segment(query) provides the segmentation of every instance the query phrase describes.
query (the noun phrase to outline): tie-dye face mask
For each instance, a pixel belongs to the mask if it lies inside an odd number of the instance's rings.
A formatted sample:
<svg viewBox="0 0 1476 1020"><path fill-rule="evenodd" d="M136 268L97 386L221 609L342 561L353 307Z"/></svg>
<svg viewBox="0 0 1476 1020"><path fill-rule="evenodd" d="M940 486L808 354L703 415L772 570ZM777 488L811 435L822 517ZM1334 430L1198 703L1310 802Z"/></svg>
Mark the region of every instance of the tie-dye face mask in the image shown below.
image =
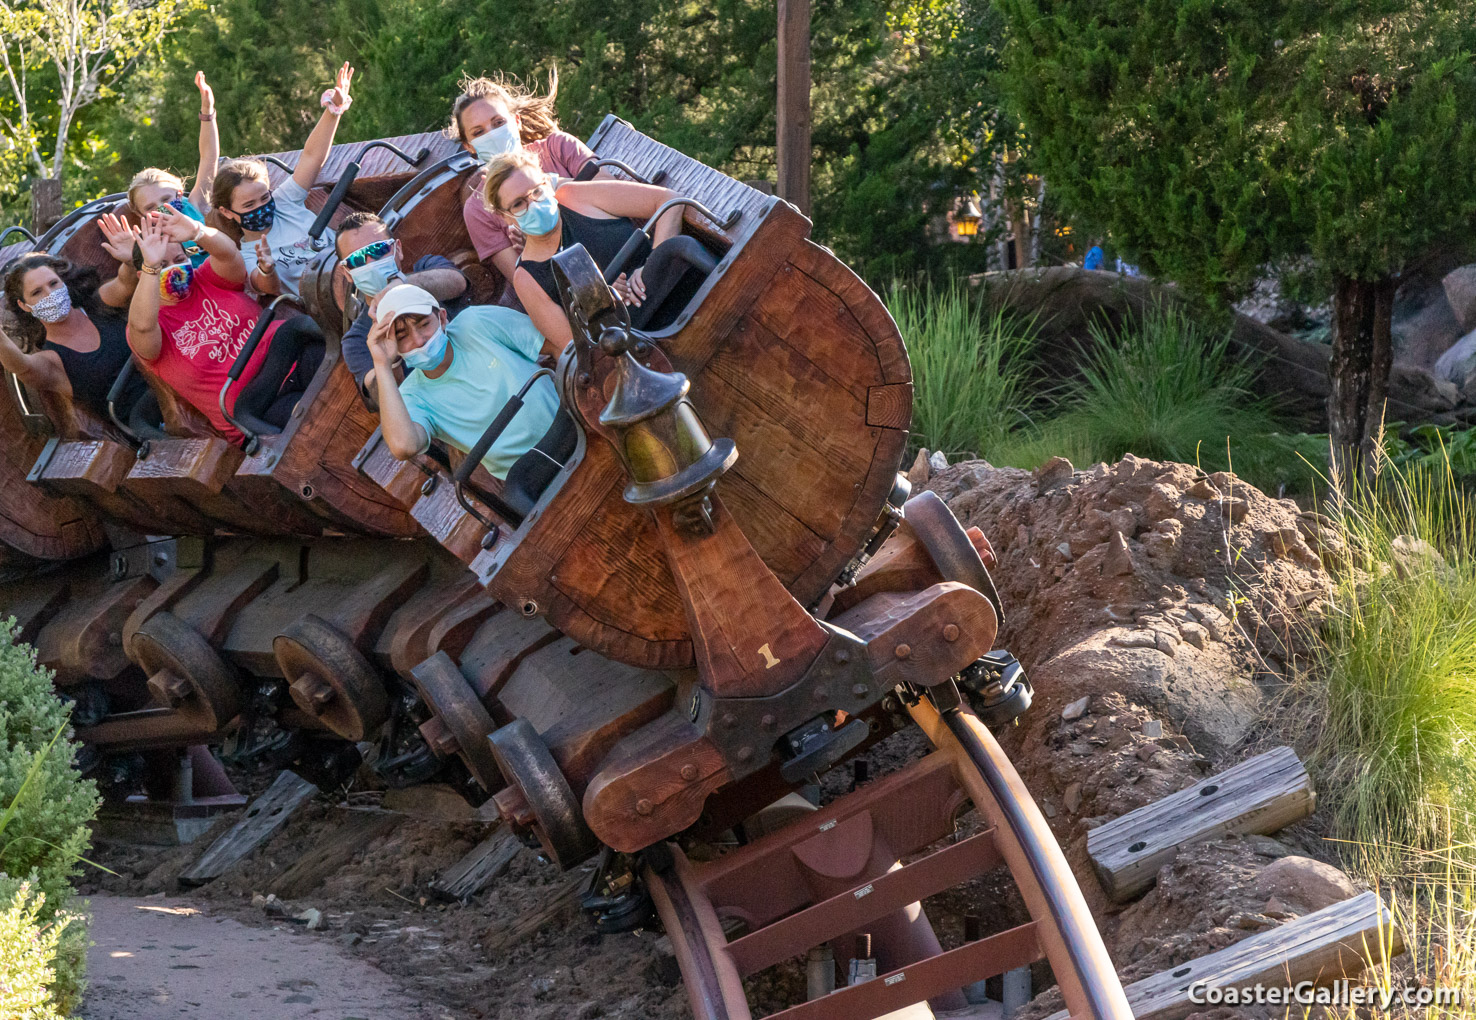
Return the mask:
<svg viewBox="0 0 1476 1020"><path fill-rule="evenodd" d="M195 268L192 264L186 263L171 266L161 272L159 282L161 299L183 300L189 292Z"/></svg>

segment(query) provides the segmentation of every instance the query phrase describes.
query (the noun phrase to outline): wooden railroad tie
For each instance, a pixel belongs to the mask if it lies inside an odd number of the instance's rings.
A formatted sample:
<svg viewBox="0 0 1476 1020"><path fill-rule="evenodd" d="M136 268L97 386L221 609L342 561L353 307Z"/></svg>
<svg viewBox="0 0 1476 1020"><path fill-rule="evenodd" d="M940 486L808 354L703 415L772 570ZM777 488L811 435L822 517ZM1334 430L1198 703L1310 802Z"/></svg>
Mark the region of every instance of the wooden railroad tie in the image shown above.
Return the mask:
<svg viewBox="0 0 1476 1020"><path fill-rule="evenodd" d="M215 840L200 858L180 876L180 883L187 885L202 885L220 876L266 841L285 825L294 812L317 792L316 785L285 769L269 787L247 808L244 816L232 828Z"/></svg>
<svg viewBox="0 0 1476 1020"><path fill-rule="evenodd" d="M1088 833L1087 852L1106 893L1117 902L1126 902L1154 885L1159 868L1175 859L1179 846L1229 834L1269 834L1313 813L1317 799L1305 769L1291 747L1279 747L1250 759L1226 771L1099 826Z"/></svg>
<svg viewBox="0 0 1476 1020"><path fill-rule="evenodd" d="M460 861L430 883L428 887L432 894L443 900L465 902L507 871L513 859L523 847L522 841L507 827L500 827L465 855Z"/></svg>
<svg viewBox="0 0 1476 1020"><path fill-rule="evenodd" d="M1252 988L1258 983L1270 987L1293 987L1305 981L1321 986L1359 973L1367 966L1375 966L1403 951L1402 941L1377 893L1366 892L1245 939L1229 947L1133 983L1125 989L1136 1020L1176 1020L1209 1007L1190 1001L1190 987L1205 989ZM1066 1010L1052 1015L1048 1020L1068 1020Z"/></svg>

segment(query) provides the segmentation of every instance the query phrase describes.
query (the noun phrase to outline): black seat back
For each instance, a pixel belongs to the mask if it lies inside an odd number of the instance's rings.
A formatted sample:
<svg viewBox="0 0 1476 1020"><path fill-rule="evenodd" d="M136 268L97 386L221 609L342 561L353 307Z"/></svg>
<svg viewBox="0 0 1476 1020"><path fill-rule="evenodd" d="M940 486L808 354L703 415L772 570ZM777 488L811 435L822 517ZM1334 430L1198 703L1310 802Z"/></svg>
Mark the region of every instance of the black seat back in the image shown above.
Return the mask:
<svg viewBox="0 0 1476 1020"><path fill-rule="evenodd" d="M577 445L578 427L565 408L560 407L546 433L531 449L520 457L508 471L501 493L503 500L523 517L531 512L543 492L571 457Z"/></svg>

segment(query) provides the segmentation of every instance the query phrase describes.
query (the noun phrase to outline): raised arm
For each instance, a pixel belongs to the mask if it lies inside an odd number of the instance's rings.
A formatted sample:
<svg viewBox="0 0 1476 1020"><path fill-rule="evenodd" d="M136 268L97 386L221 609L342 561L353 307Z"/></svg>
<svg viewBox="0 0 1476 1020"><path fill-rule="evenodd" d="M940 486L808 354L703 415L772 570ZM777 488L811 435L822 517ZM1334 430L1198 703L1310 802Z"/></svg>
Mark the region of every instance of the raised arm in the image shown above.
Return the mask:
<svg viewBox="0 0 1476 1020"><path fill-rule="evenodd" d="M558 199L579 211L592 207L609 215L627 217L645 220L652 216L663 203L677 197L677 193L667 188L630 181L606 180L598 178L589 181L566 183L557 190ZM654 246L680 233L683 208L678 206L667 211L658 222L653 233L652 242Z"/></svg>
<svg viewBox="0 0 1476 1020"><path fill-rule="evenodd" d="M128 342L135 354L147 363L158 359L162 350L162 332L159 326L160 293L157 283L159 271L162 267L169 241L159 217L151 213L139 234L138 243L143 259L144 285L135 288L129 307L128 324Z"/></svg>
<svg viewBox="0 0 1476 1020"><path fill-rule="evenodd" d="M374 375L389 382L377 388L377 399L383 440L392 455L401 461L415 456L426 449L429 443L429 436L425 429L411 418L398 387L394 385L393 362L398 355L393 322L373 324L366 342L374 364Z"/></svg>
<svg viewBox="0 0 1476 1020"><path fill-rule="evenodd" d="M132 264L133 248L138 233L124 219L111 213L103 213L98 222L104 238L102 248L119 263L116 276L102 284L98 290L98 297L107 305L117 308L127 307L137 283L137 272Z"/></svg>
<svg viewBox="0 0 1476 1020"><path fill-rule="evenodd" d="M40 351L28 354L24 352L0 328L0 366L17 377L22 383L41 389L60 392L69 397L72 392L70 382L59 356L50 351Z"/></svg>
<svg viewBox="0 0 1476 1020"><path fill-rule="evenodd" d="M219 137L215 114L213 92L202 71L197 71L195 82L200 94L200 127L198 144L199 160L195 181L190 194L190 200L202 214L210 209L209 200L220 155Z"/></svg>
<svg viewBox="0 0 1476 1020"><path fill-rule="evenodd" d="M355 71L346 61L338 71L334 88L322 115L306 142L293 174L293 180L305 190L310 190L314 185L331 148L341 114L351 104L350 85Z"/></svg>
<svg viewBox="0 0 1476 1020"><path fill-rule="evenodd" d="M168 239L182 243L193 239L210 257L212 267L217 275L227 282L244 284L246 277L245 262L235 242L224 233L183 215L169 206L163 206L150 214L150 223L156 223Z"/></svg>
<svg viewBox="0 0 1476 1020"><path fill-rule="evenodd" d="M572 329L563 308L548 295L525 269L520 268L515 271L512 282L518 296L534 325L545 338L544 352L556 355L572 340Z"/></svg>

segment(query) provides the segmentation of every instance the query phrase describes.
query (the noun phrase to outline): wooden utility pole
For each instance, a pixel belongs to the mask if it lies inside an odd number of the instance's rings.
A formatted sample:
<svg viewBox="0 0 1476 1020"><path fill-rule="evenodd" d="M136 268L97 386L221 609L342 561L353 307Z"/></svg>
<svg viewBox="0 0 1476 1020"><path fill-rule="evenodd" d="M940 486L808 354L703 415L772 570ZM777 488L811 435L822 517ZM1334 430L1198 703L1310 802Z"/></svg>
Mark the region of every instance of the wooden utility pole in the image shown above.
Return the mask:
<svg viewBox="0 0 1476 1020"><path fill-rule="evenodd" d="M780 197L790 202L806 215L810 212L811 131L810 0L777 0L778 22L777 137L777 190Z"/></svg>

